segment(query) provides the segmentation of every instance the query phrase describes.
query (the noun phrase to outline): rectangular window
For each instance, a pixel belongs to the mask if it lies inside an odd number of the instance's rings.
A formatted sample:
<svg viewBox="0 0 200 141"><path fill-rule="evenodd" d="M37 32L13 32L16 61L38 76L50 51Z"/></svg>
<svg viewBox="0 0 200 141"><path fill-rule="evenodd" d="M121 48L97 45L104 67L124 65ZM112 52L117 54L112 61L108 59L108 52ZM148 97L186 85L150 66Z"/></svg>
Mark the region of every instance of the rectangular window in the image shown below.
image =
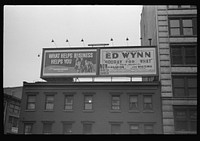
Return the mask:
<svg viewBox="0 0 200 141"><path fill-rule="evenodd" d="M24 134L32 134L33 127L33 123L24 123Z"/></svg>
<svg viewBox="0 0 200 141"><path fill-rule="evenodd" d="M51 134L52 132L52 124L54 123L50 122L43 122L43 134Z"/></svg>
<svg viewBox="0 0 200 141"><path fill-rule="evenodd" d="M35 110L36 104L36 95L28 95L27 98L27 110Z"/></svg>
<svg viewBox="0 0 200 141"><path fill-rule="evenodd" d="M143 106L144 110L153 110L152 99L152 95L144 95L144 108Z"/></svg>
<svg viewBox="0 0 200 141"><path fill-rule="evenodd" d="M173 89L173 93L174 97L197 97L197 78L194 76L172 76Z"/></svg>
<svg viewBox="0 0 200 141"><path fill-rule="evenodd" d="M197 63L197 46L195 45L172 45L170 46L171 50L171 61L172 65L184 65L182 66L191 65L196 65Z"/></svg>
<svg viewBox="0 0 200 141"><path fill-rule="evenodd" d="M91 134L92 132L92 123L83 123L83 134Z"/></svg>
<svg viewBox="0 0 200 141"><path fill-rule="evenodd" d="M114 110L120 110L120 95L112 95L111 105L111 109Z"/></svg>
<svg viewBox="0 0 200 141"><path fill-rule="evenodd" d="M92 110L93 108L93 96L91 95L84 95L84 110Z"/></svg>
<svg viewBox="0 0 200 141"><path fill-rule="evenodd" d="M186 36L190 36L197 35L197 31L196 33L197 28L197 24L196 17L170 17L169 20L169 30L170 36L182 36L182 35Z"/></svg>
<svg viewBox="0 0 200 141"><path fill-rule="evenodd" d="M64 109L67 110L72 110L73 108L73 95L65 95L65 102Z"/></svg>
<svg viewBox="0 0 200 141"><path fill-rule="evenodd" d="M154 128L153 124L144 124L144 134L153 134L154 132Z"/></svg>
<svg viewBox="0 0 200 141"><path fill-rule="evenodd" d="M72 123L63 123L63 134L71 134L72 132Z"/></svg>
<svg viewBox="0 0 200 141"><path fill-rule="evenodd" d="M20 110L20 106L15 104L10 103L9 106L10 111L16 114L19 114Z"/></svg>
<svg viewBox="0 0 200 141"><path fill-rule="evenodd" d="M46 95L45 108L45 110L53 110L54 106L54 95Z"/></svg>
<svg viewBox="0 0 200 141"><path fill-rule="evenodd" d="M9 118L8 122L10 125L10 127L18 127L18 118L13 116L9 116Z"/></svg>
<svg viewBox="0 0 200 141"><path fill-rule="evenodd" d="M175 131L189 131L196 132L197 130L197 110L196 106L174 106L174 119L175 127Z"/></svg>
<svg viewBox="0 0 200 141"><path fill-rule="evenodd" d="M120 129L120 124L116 124L118 123L114 124L111 124L111 134L119 134L121 132Z"/></svg>
<svg viewBox="0 0 200 141"><path fill-rule="evenodd" d="M138 110L138 96L136 95L130 95L129 98L129 110Z"/></svg>
<svg viewBox="0 0 200 141"><path fill-rule="evenodd" d="M130 129L130 134L139 134L139 124L131 124L129 125Z"/></svg>

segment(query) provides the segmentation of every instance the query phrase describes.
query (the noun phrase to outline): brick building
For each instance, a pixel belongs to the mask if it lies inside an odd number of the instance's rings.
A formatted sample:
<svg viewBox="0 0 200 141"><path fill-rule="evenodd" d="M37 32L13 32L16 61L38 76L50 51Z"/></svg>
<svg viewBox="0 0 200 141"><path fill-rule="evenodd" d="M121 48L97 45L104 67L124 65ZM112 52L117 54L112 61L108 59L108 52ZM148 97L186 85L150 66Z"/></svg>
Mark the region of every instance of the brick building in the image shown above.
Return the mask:
<svg viewBox="0 0 200 141"><path fill-rule="evenodd" d="M160 5L156 6L143 6L141 17L141 46L150 45L157 46L158 54L159 78L161 85L162 113L163 123L163 134L190 134L197 133L197 6L193 5Z"/></svg>
<svg viewBox="0 0 200 141"><path fill-rule="evenodd" d="M161 104L160 101L160 86L159 82L82 82L42 82L30 83L24 82L21 109L20 124L19 133L22 134L162 134Z"/></svg>

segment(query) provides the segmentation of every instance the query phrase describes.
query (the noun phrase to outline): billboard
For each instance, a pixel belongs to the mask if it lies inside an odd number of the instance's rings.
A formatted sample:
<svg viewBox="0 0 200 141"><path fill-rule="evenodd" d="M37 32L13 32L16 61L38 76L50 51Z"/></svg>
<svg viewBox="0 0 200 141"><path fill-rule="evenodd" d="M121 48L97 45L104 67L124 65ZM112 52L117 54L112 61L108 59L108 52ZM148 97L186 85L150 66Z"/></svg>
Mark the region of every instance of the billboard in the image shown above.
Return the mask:
<svg viewBox="0 0 200 141"><path fill-rule="evenodd" d="M47 77L62 76L68 76L72 77L77 76L91 76L96 75L97 69L97 49L82 49L78 48L70 49L57 48L57 49L44 48L43 51L42 69L41 72L41 78Z"/></svg>
<svg viewBox="0 0 200 141"><path fill-rule="evenodd" d="M143 75L156 75L157 73L156 60L156 51L155 47L150 47L146 48L142 47L136 48L125 48L121 47L123 48L108 48L100 49L100 66L99 75L102 76L123 76L138 75L142 76Z"/></svg>

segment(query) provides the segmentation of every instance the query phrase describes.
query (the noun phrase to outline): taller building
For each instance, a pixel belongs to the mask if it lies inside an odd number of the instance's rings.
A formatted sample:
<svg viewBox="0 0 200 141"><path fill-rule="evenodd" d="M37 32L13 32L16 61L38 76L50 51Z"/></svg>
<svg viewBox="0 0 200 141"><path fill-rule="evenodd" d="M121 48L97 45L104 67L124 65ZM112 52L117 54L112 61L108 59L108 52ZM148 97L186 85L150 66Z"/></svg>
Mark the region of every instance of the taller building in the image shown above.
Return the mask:
<svg viewBox="0 0 200 141"><path fill-rule="evenodd" d="M174 134L178 133L183 134L191 134L197 132L197 7L194 5L159 5L157 6L143 6L141 17L141 45L145 46L150 44L157 47L158 55L159 77L161 84L161 89L163 128L163 134Z"/></svg>

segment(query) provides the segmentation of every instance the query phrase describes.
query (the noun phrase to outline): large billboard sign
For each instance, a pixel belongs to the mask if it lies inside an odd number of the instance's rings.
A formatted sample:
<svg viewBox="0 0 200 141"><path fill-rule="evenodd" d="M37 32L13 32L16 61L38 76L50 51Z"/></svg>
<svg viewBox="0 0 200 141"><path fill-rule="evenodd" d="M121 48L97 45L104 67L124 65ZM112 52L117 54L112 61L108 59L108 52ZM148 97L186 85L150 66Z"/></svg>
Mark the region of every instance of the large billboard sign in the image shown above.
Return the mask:
<svg viewBox="0 0 200 141"><path fill-rule="evenodd" d="M63 77L86 76L92 76L96 75L97 69L97 49L76 49L65 49L61 48L57 49L56 48L52 49L48 48L49 49L45 49L44 47L43 52L42 68L41 73L41 78L48 77Z"/></svg>
<svg viewBox="0 0 200 141"><path fill-rule="evenodd" d="M106 48L100 50L100 68L99 75L104 76L118 76L141 75L139 76L148 75L156 75L157 73L156 60L156 51L155 47L151 47L145 48L139 47L141 48L110 48L106 49Z"/></svg>

